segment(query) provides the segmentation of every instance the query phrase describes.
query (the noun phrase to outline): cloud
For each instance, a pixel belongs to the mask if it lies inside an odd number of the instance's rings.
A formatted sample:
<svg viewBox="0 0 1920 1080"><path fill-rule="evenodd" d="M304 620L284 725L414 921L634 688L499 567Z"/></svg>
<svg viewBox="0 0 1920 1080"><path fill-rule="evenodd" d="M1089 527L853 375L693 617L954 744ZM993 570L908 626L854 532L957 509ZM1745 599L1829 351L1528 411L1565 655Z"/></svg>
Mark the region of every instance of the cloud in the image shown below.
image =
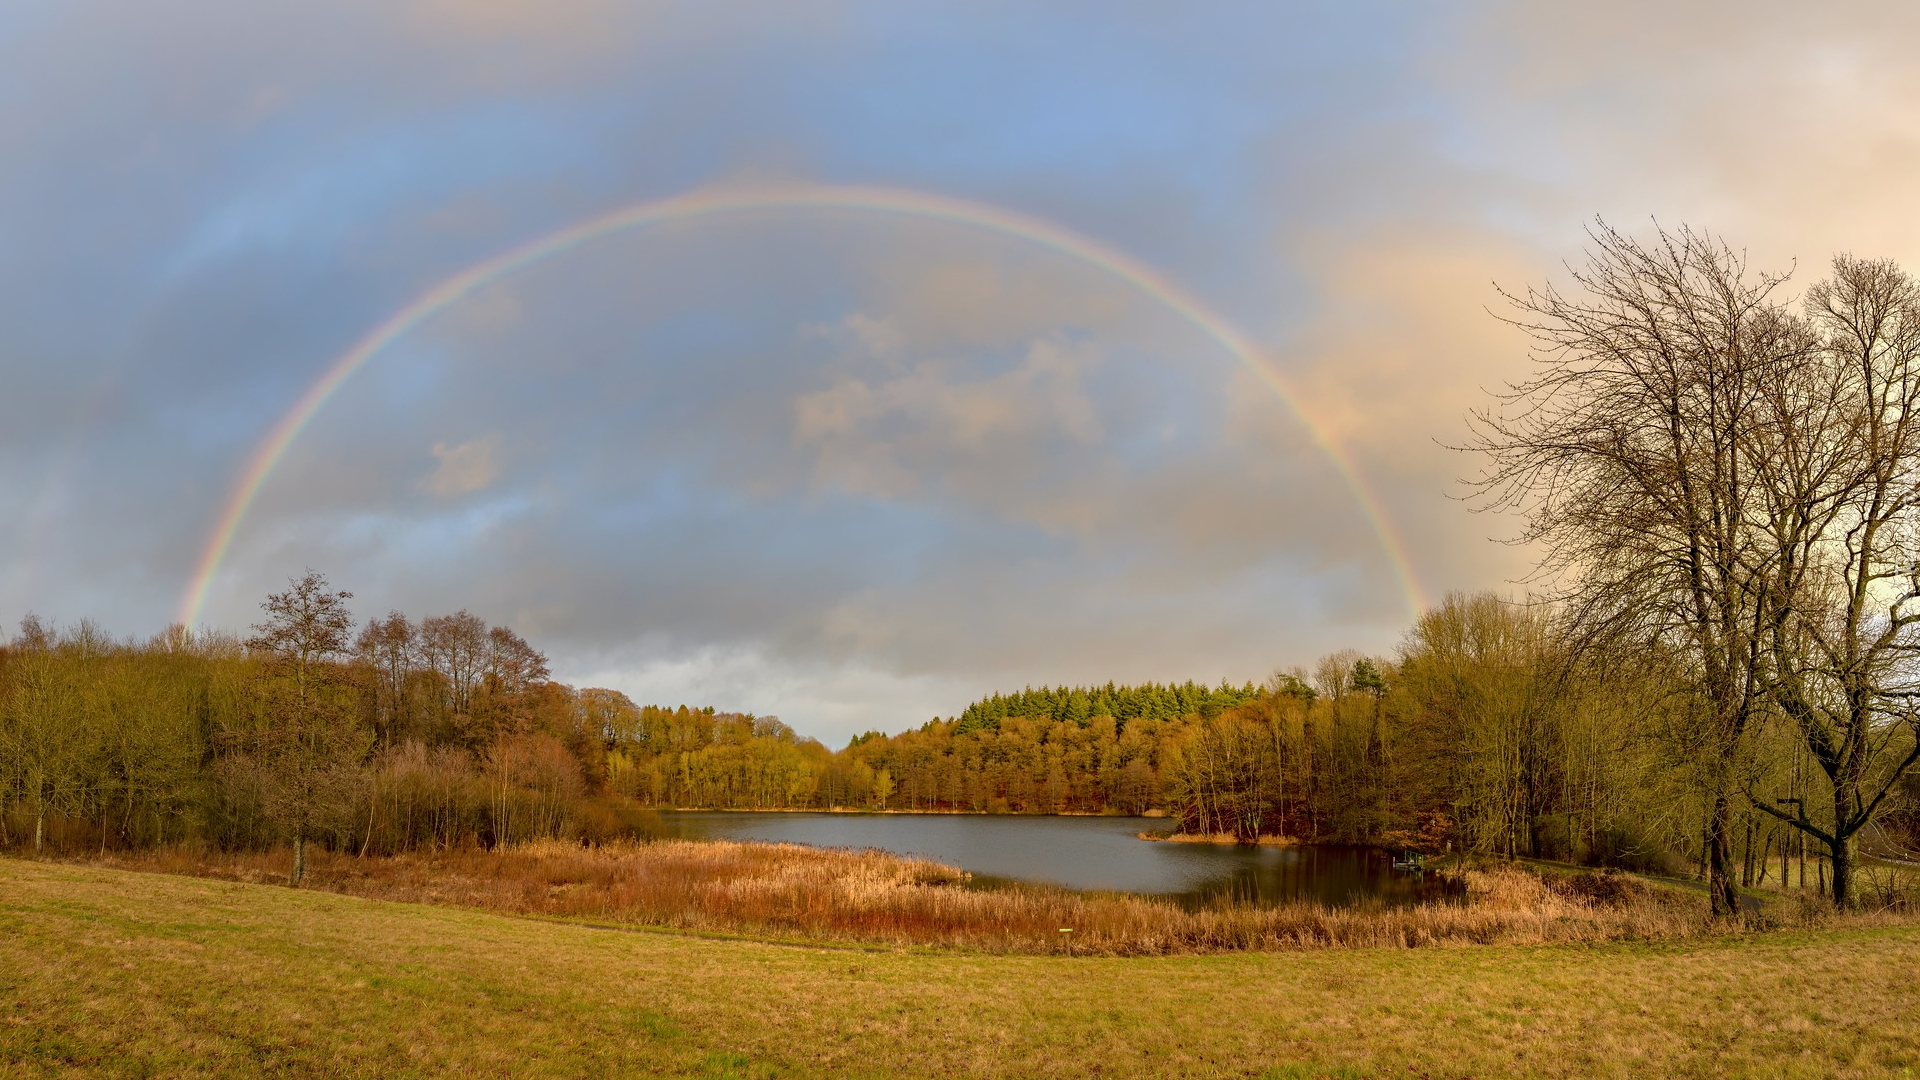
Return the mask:
<svg viewBox="0 0 1920 1080"><path fill-rule="evenodd" d="M860 665L826 666L811 662L797 664L780 655L748 650L706 649L625 666L612 658L595 658L559 675L583 686L618 686L640 702L672 705L726 702L731 709L785 717L806 716L810 733L837 747L853 734L871 729L876 717L900 718L899 724L919 723L937 714L920 715L931 701L966 699L974 690L967 679L904 676L891 670Z"/></svg>
<svg viewBox="0 0 1920 1080"><path fill-rule="evenodd" d="M430 451L439 463L422 482L423 487L434 495L445 498L474 493L491 485L500 475L500 464L497 457L500 440L497 433L449 447L443 443L436 442Z"/></svg>
<svg viewBox="0 0 1920 1080"><path fill-rule="evenodd" d="M814 482L865 495L898 496L918 493L929 483L993 506L1018 491L1017 472L1031 473L1034 458L1064 444L1084 447L1100 440L1103 434L1095 405L1088 397L1082 379L1098 362L1097 350L1087 344L1051 338L1030 343L1017 367L981 378L955 370L963 366L938 359L917 360L903 370L843 375L829 388L801 395L794 404L794 444L814 457ZM882 321L869 319L860 324L868 330Z"/></svg>

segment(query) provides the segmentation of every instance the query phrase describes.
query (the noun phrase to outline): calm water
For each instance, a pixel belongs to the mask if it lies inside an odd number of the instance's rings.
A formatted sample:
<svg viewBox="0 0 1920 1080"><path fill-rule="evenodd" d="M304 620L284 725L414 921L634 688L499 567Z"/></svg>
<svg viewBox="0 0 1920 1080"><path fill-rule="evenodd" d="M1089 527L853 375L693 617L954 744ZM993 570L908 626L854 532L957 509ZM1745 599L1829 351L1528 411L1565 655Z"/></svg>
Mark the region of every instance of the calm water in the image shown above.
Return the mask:
<svg viewBox="0 0 1920 1080"><path fill-rule="evenodd" d="M1325 846L1282 848L1146 842L1137 833L1167 831L1167 820L1129 817L1079 817L722 812L673 812L660 814L668 833L688 839L764 840L827 847L876 848L904 855L920 856L971 871L983 886L1008 881L1049 883L1079 889L1112 890L1172 897L1193 906L1229 900L1266 904L1304 898L1342 907L1369 900L1396 905L1442 898L1447 891L1430 874L1425 880L1392 870L1390 857L1372 849Z"/></svg>

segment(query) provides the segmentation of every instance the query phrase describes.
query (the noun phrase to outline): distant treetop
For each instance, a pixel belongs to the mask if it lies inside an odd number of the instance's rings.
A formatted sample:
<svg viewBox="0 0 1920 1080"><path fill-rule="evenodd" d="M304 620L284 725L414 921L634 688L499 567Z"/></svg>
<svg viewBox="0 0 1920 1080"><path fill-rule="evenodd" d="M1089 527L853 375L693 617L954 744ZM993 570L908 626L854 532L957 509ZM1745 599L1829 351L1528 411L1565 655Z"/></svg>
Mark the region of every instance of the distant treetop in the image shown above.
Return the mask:
<svg viewBox="0 0 1920 1080"><path fill-rule="evenodd" d="M1169 720L1196 714L1212 715L1255 699L1260 693L1251 682L1237 688L1224 681L1216 689L1190 681L1178 685L1150 683L1134 686L1118 686L1111 682L1101 687L1029 687L1013 694L996 694L970 704L959 716L956 733L980 729L997 730L1003 720L1014 717L1086 724L1096 717L1109 715L1122 727L1135 720Z"/></svg>

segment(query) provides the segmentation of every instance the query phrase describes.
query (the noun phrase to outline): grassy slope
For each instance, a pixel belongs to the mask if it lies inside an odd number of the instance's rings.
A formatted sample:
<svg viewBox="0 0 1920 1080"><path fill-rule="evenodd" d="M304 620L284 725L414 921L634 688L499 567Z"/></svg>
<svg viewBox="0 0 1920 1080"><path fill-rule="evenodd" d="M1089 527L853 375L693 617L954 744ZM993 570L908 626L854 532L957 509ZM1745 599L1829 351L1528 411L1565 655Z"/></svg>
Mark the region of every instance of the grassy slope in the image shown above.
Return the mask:
<svg viewBox="0 0 1920 1080"><path fill-rule="evenodd" d="M1101 959L831 949L595 928L261 886L0 859L0 1076L70 1075L987 1076L1890 1076L1920 1074L1920 931L1911 929L1785 934L1643 946L1496 947Z"/></svg>

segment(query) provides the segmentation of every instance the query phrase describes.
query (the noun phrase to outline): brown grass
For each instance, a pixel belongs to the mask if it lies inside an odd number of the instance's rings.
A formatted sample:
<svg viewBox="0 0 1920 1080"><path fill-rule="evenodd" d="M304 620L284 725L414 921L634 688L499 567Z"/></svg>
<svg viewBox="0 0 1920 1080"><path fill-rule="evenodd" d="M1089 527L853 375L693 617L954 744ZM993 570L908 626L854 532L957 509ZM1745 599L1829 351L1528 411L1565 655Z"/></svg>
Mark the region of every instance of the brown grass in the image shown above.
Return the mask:
<svg viewBox="0 0 1920 1080"><path fill-rule="evenodd" d="M1436 949L1355 949L1128 958L992 955L969 951L800 947L672 933L618 933L449 906L386 903L321 892L0 857L0 1077L276 1077L281 1079L505 1077L793 1080L1160 1078L1483 1080L1502 1078L1864 1080L1920 1074L1920 930L1847 928L1713 936L1673 942Z"/></svg>
<svg viewBox="0 0 1920 1080"><path fill-rule="evenodd" d="M1675 939L1725 930L1709 923L1703 895L1611 871L1539 874L1511 864L1491 863L1460 869L1467 891L1465 902L1414 907L1329 908L1313 904L1187 910L1161 899L1040 887L980 890L967 887L962 870L876 851L827 850L780 844L664 840L589 848L547 841L496 852L469 850L362 859L322 853L312 860L307 883L313 888L360 897L458 906L513 914L797 939L973 948L994 952L1144 955L1353 946L1396 947ZM209 853L175 850L90 860L96 865L260 883L283 881L287 855ZM1808 906L1769 915L1761 925L1836 925L1836 917ZM1897 915L1847 917L1845 925L1880 925L1908 921Z"/></svg>

